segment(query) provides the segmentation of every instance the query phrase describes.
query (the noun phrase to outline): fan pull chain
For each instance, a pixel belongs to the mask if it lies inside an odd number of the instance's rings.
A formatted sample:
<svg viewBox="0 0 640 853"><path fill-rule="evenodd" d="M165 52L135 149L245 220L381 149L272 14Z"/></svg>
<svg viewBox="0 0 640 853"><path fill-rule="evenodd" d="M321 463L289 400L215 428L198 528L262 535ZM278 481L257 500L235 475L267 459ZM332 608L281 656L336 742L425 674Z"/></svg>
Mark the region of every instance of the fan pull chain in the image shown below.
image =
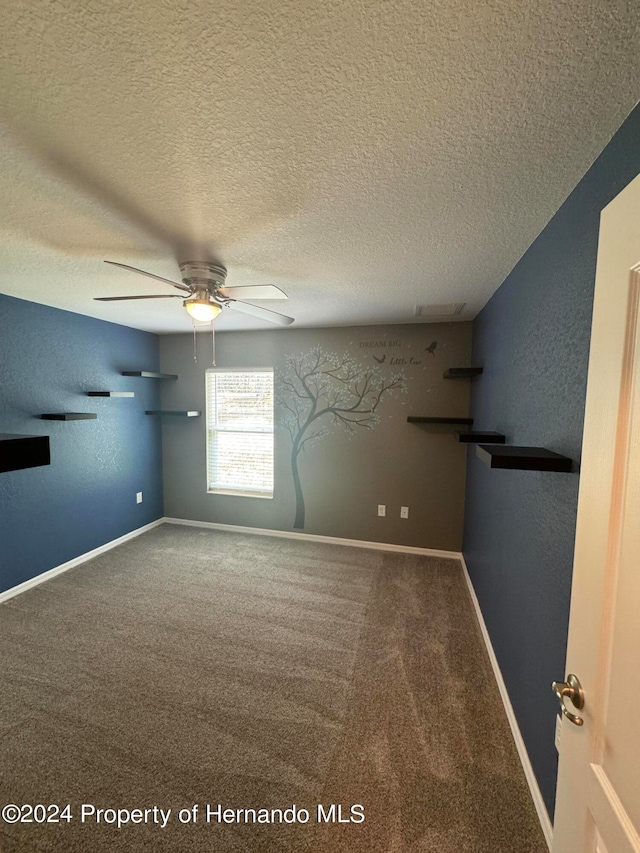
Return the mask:
<svg viewBox="0 0 640 853"><path fill-rule="evenodd" d="M193 348L194 362L197 363L196 341L196 326L195 322L192 323L193 327Z"/></svg>
<svg viewBox="0 0 640 853"><path fill-rule="evenodd" d="M212 367L216 367L215 343L215 325L213 320L211 324L212 338Z"/></svg>

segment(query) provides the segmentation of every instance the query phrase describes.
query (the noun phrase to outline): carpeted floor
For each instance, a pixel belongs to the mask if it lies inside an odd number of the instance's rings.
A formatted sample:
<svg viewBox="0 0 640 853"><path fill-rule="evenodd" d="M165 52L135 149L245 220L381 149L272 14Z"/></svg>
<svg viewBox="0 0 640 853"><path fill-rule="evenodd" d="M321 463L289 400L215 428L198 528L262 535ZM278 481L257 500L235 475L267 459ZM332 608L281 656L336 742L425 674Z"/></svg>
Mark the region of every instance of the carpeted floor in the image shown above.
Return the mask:
<svg viewBox="0 0 640 853"><path fill-rule="evenodd" d="M290 853L544 853L546 849L457 561L165 525L0 605L0 804L70 804L71 822L0 824L0 849L3 853L192 851ZM207 803L214 809L308 809L307 823L221 823L213 813L207 823ZM355 803L364 805L364 823L318 823L318 805L341 804L344 821ZM91 814L89 808L130 810L145 823L109 824L115 813ZM163 829L163 817L153 807L172 810Z"/></svg>

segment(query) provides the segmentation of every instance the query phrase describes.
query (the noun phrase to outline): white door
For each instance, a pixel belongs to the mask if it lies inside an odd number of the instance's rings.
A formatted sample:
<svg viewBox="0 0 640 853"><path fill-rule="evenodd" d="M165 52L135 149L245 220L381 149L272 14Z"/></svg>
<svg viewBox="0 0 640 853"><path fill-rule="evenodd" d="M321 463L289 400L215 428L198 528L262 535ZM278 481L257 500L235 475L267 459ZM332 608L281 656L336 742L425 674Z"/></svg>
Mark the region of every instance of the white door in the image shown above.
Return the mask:
<svg viewBox="0 0 640 853"><path fill-rule="evenodd" d="M568 696L563 700L568 710L584 719L581 727L563 717L553 853L640 853L640 304L640 180L638 176L602 212L598 252L592 338L589 367L566 674L576 674L584 691L584 709L576 710Z"/></svg>

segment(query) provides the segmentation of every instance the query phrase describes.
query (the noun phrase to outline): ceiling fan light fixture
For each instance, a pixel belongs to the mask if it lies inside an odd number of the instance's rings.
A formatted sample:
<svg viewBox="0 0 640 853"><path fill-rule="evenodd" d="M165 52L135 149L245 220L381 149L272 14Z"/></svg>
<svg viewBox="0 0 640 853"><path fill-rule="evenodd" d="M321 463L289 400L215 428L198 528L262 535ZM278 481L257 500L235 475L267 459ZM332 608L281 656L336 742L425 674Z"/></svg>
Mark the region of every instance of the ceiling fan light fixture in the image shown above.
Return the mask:
<svg viewBox="0 0 640 853"><path fill-rule="evenodd" d="M186 261L179 264L182 275L182 283L178 283L152 273L113 261L104 261L123 269L159 280L190 295L180 297L176 294L130 295L119 297L95 297L99 301L122 301L142 299L169 298L182 298L184 306L194 323L204 325L212 324L223 308L230 308L279 325L288 326L295 320L283 314L244 301L237 296L255 299L286 299L287 295L275 285L257 285L225 287L226 268L220 264Z"/></svg>
<svg viewBox="0 0 640 853"><path fill-rule="evenodd" d="M196 321L202 323L207 323L211 322L218 316L221 311L221 306L213 302L206 298L199 297L195 297L184 301L184 306L190 316Z"/></svg>

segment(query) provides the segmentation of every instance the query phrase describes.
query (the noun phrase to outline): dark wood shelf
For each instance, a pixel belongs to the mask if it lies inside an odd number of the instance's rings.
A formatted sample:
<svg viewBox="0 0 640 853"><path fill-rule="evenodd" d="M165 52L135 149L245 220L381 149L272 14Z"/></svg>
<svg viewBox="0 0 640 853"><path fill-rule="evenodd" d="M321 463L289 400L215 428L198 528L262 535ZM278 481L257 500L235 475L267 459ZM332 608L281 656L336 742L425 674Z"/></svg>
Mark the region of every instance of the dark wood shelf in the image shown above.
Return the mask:
<svg viewBox="0 0 640 853"><path fill-rule="evenodd" d="M487 431L468 431L459 434L459 441L465 443L483 443L504 444L506 440L506 436L497 432Z"/></svg>
<svg viewBox="0 0 640 853"><path fill-rule="evenodd" d="M476 449L477 455L492 468L569 473L572 469L572 459L544 448L534 447L491 445L478 445Z"/></svg>
<svg viewBox="0 0 640 853"><path fill-rule="evenodd" d="M172 416L193 417L197 417L201 415L200 411L189 410L185 411L165 410L148 410L144 412L147 415L165 415Z"/></svg>
<svg viewBox="0 0 640 853"><path fill-rule="evenodd" d="M407 423L436 424L442 424L473 425L473 418L438 417L407 416Z"/></svg>
<svg viewBox="0 0 640 853"><path fill-rule="evenodd" d="M50 465L50 457L49 436L36 436L13 434L0 434L0 472L6 472Z"/></svg>
<svg viewBox="0 0 640 853"><path fill-rule="evenodd" d="M87 413L65 412L63 413L48 413L39 415L40 419L63 421L97 419L97 413Z"/></svg>
<svg viewBox="0 0 640 853"><path fill-rule="evenodd" d="M135 396L134 392L130 392L126 391L125 392L117 391L89 391L85 394L90 397L99 397L122 398L132 398Z"/></svg>
<svg viewBox="0 0 640 853"><path fill-rule="evenodd" d="M122 376L138 377L162 380L177 380L179 376L175 375L146 371L122 371Z"/></svg>
<svg viewBox="0 0 640 853"><path fill-rule="evenodd" d="M461 368L448 368L443 374L443 378L448 379L463 379L472 378L476 376L481 375L483 371L483 367L463 367Z"/></svg>

